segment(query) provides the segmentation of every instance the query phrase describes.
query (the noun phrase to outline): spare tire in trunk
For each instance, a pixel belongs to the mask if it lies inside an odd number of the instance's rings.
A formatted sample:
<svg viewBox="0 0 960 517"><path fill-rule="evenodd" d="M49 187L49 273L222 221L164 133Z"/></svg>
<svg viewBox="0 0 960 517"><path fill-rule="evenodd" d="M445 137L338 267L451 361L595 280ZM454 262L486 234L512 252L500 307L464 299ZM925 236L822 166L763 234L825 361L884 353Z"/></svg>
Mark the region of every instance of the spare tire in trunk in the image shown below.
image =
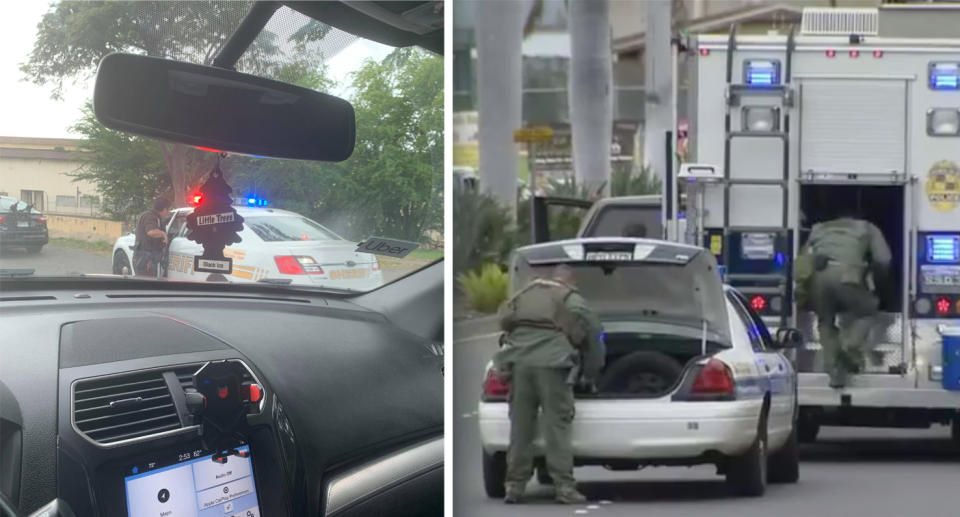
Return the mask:
<svg viewBox="0 0 960 517"><path fill-rule="evenodd" d="M626 355L616 360L606 368L597 383L598 392L604 394L619 394L637 396L657 396L664 393L675 384L682 372L684 366L674 358L659 352L645 351L637 351Z"/></svg>

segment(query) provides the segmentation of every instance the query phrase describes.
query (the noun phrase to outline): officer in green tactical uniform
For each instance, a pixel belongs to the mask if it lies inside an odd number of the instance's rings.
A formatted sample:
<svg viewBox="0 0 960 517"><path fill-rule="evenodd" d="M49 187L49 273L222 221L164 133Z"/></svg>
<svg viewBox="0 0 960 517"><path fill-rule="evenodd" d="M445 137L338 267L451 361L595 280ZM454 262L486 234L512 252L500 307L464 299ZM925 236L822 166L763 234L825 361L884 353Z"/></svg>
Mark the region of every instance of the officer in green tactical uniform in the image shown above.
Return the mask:
<svg viewBox="0 0 960 517"><path fill-rule="evenodd" d="M874 316L878 313L879 302L873 291L886 280L892 256L891 251L880 230L870 222L855 218L856 210L849 205L838 209L839 218L814 225L804 252L813 255L809 259L815 264L807 285L809 306L817 315L820 340L824 354L824 367L830 378L830 387L841 388L846 384L848 373L860 371L864 365L864 347ZM838 314L844 315L844 328L841 334L834 320Z"/></svg>
<svg viewBox="0 0 960 517"><path fill-rule="evenodd" d="M587 499L577 490L573 475L572 422L575 414L573 385L591 386L604 364L604 351L600 336L602 330L599 318L586 306L586 302L576 290L573 270L568 266L562 265L555 268L551 279L538 278L526 285L500 308L500 327L507 333L504 345L494 358L495 366L510 380L509 411L511 426L506 475L506 503L519 503L533 471L534 450L533 443L538 431L538 412L542 411L542 418L547 469L554 482L557 503L570 504L582 503Z"/></svg>

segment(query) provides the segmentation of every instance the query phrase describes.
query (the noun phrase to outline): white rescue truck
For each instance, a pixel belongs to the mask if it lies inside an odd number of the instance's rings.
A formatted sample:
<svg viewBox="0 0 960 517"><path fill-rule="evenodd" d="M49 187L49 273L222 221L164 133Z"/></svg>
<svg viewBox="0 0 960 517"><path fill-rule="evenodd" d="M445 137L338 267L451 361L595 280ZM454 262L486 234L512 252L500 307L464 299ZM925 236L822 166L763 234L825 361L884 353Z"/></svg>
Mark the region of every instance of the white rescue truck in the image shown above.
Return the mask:
<svg viewBox="0 0 960 517"><path fill-rule="evenodd" d="M727 282L742 292L771 328L800 327L807 339L795 358L799 372L800 439L812 442L821 425L916 427L952 423L953 438L960 443L960 335L953 329L960 321L960 39L887 37L880 33L877 9L806 9L802 29L789 35L738 36L734 26L729 35L700 35L688 40L691 93L689 110L694 161L707 167L684 166L687 179L696 185L702 176L715 176L696 200L687 191L686 224L699 224L693 235L725 265ZM869 343L868 366L841 390L829 388L813 314L797 312L793 297L792 263L814 224L823 220L840 204L854 205L882 231L894 254L890 284L877 292L882 307ZM953 16L960 27L960 12L931 11L929 16Z"/></svg>

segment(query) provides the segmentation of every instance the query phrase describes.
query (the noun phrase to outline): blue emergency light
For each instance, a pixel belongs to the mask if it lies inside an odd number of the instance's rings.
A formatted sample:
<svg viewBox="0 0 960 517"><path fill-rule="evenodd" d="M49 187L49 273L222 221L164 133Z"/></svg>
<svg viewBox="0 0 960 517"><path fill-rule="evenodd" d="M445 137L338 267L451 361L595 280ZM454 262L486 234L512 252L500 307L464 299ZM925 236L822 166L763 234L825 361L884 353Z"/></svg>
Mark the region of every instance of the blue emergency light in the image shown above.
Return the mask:
<svg viewBox="0 0 960 517"><path fill-rule="evenodd" d="M755 87L770 87L780 84L780 62L777 60L744 60L744 81L748 86Z"/></svg>
<svg viewBox="0 0 960 517"><path fill-rule="evenodd" d="M246 200L248 206L252 207L259 206L267 206L268 204L267 200L254 197L248 197Z"/></svg>
<svg viewBox="0 0 960 517"><path fill-rule="evenodd" d="M952 264L960 262L960 235L928 235L926 238L927 262L932 263L945 263Z"/></svg>
<svg viewBox="0 0 960 517"><path fill-rule="evenodd" d="M929 85L931 89L938 90L956 90L960 89L960 63L956 62L931 62L929 66Z"/></svg>

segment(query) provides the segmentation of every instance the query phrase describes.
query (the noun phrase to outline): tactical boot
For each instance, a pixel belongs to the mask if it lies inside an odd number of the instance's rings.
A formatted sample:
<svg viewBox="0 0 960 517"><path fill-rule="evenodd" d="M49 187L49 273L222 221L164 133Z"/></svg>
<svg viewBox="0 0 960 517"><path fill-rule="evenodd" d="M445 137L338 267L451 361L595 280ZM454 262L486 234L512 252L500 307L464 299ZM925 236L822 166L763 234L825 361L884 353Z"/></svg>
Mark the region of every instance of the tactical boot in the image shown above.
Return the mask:
<svg viewBox="0 0 960 517"><path fill-rule="evenodd" d="M562 487L557 487L555 498L556 502L560 504L581 504L586 502L588 499L573 486L564 486Z"/></svg>
<svg viewBox="0 0 960 517"><path fill-rule="evenodd" d="M521 502L524 494L524 485L517 483L506 483L505 492L504 503L509 504L517 504Z"/></svg>

